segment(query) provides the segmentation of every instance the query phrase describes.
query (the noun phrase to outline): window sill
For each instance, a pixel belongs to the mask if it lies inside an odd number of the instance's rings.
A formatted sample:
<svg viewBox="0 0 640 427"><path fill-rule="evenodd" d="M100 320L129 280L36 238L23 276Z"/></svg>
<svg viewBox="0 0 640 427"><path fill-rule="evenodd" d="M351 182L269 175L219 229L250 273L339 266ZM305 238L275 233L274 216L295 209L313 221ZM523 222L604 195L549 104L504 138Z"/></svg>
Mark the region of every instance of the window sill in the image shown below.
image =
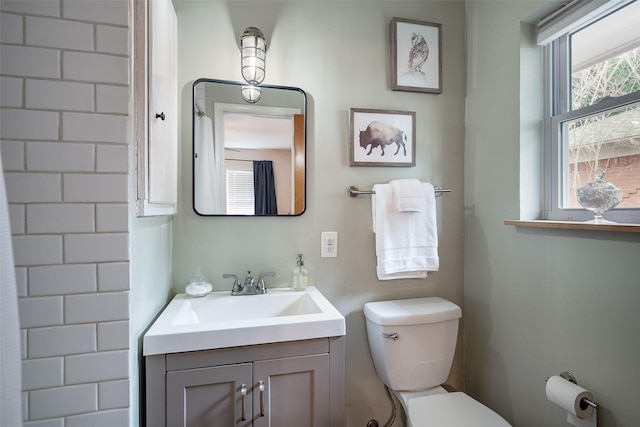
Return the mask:
<svg viewBox="0 0 640 427"><path fill-rule="evenodd" d="M624 223L598 224L574 221L561 221L539 220L508 220L504 221L504 225L511 225L519 227L531 227L536 228L559 229L587 230L596 231L622 232L635 233L640 233L640 224Z"/></svg>

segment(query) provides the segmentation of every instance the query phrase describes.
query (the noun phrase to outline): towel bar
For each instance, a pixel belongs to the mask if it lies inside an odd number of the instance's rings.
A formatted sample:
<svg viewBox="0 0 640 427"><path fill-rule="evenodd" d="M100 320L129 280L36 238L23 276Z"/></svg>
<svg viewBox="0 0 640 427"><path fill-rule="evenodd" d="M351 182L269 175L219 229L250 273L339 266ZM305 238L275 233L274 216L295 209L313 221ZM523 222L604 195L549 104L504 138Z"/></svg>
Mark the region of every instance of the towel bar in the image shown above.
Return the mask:
<svg viewBox="0 0 640 427"><path fill-rule="evenodd" d="M355 186L350 186L348 189L348 193L350 197L354 198L360 195L371 195L376 193L372 190L360 190ZM435 196L438 197L445 193L450 193L452 190L448 188L437 187L434 187Z"/></svg>

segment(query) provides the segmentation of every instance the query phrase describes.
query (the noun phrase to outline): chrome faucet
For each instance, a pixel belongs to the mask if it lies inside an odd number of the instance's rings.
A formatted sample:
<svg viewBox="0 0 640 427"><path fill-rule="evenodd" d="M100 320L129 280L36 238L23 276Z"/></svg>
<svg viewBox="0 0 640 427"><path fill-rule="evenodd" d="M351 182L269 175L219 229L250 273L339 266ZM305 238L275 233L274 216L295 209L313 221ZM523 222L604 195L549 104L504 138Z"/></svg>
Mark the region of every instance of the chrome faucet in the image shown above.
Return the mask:
<svg viewBox="0 0 640 427"><path fill-rule="evenodd" d="M251 275L251 271L247 271L248 276L245 278L244 283L242 290L242 295L255 295L258 293L255 286L255 281Z"/></svg>
<svg viewBox="0 0 640 427"><path fill-rule="evenodd" d="M234 283L230 294L234 296L243 295L251 295L266 294L267 290L264 279L264 277L274 277L275 275L274 271L261 273L257 284L251 275L251 271L247 271L248 276L244 279L244 284L241 283L237 275L224 273L221 277L225 278L234 278Z"/></svg>

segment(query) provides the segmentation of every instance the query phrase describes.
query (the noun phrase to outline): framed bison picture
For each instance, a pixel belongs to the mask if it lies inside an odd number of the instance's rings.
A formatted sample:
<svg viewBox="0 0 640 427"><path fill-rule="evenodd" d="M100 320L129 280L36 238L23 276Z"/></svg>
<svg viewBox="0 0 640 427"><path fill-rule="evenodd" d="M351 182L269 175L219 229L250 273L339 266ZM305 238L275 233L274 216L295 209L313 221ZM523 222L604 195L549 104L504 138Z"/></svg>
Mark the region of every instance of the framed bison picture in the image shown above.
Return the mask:
<svg viewBox="0 0 640 427"><path fill-rule="evenodd" d="M415 166L415 112L387 110L361 109L351 108L350 113L350 135L349 139L350 151L350 166Z"/></svg>
<svg viewBox="0 0 640 427"><path fill-rule="evenodd" d="M393 18L391 22L391 82L392 90L434 93L438 94L442 92L442 67L441 36L442 28L441 24L398 18Z"/></svg>

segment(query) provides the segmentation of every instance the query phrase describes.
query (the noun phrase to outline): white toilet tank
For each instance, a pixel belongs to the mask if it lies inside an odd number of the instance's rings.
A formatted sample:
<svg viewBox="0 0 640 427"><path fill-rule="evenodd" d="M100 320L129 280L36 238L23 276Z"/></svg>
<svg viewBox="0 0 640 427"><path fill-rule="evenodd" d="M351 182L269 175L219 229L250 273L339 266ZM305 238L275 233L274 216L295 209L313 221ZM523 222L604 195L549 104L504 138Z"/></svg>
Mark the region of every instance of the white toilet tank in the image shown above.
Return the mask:
<svg viewBox="0 0 640 427"><path fill-rule="evenodd" d="M461 308L450 301L437 297L422 298L365 303L363 310L365 316L369 344L376 371L380 379L391 389L401 391L414 391L425 390L443 384L448 377L455 352L459 319L461 315Z"/></svg>

